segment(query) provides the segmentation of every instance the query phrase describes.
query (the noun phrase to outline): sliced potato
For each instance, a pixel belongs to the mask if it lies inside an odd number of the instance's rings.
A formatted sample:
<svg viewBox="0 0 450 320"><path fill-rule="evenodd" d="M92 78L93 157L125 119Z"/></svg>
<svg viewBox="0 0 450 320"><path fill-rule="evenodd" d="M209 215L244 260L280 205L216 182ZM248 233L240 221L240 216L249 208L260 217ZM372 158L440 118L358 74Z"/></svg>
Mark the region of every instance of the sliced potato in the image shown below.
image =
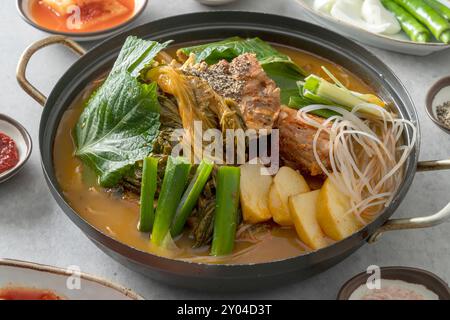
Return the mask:
<svg viewBox="0 0 450 320"><path fill-rule="evenodd" d="M293 220L295 228L300 239L302 241L311 248L315 250L322 248L328 245L328 241L317 220L316 211L317 213L317 201L319 196L320 190L313 191L289 197L289 206L292 220Z"/></svg>
<svg viewBox="0 0 450 320"><path fill-rule="evenodd" d="M275 222L283 226L288 226L293 224L289 210L289 205L288 201L290 196L311 191L309 187L302 175L293 169L288 167L281 167L273 180L273 183L270 190L270 199L269 204L271 213Z"/></svg>
<svg viewBox="0 0 450 320"><path fill-rule="evenodd" d="M279 218L279 212L283 211L283 206L280 195L279 194L273 183L272 184L269 193L269 207L272 217L275 217L276 214Z"/></svg>
<svg viewBox="0 0 450 320"><path fill-rule="evenodd" d="M352 212L349 212L350 204L348 197L341 193L331 181L329 177L325 182L320 191L317 206L317 218L320 225L325 234L336 241L344 239L360 229L362 226L353 214Z"/></svg>
<svg viewBox="0 0 450 320"><path fill-rule="evenodd" d="M263 165L259 164L245 164L241 166L240 191L240 197L243 216L244 221L248 222L253 224L269 220L272 216L269 207L269 191L273 178L269 175L262 175L261 172Z"/></svg>

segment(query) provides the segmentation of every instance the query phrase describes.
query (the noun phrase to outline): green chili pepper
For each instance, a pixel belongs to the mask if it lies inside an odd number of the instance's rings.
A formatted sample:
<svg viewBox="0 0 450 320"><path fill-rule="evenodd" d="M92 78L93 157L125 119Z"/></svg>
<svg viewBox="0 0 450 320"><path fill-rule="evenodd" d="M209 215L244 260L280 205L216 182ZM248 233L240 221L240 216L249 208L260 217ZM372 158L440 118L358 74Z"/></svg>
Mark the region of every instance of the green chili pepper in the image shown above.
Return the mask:
<svg viewBox="0 0 450 320"><path fill-rule="evenodd" d="M450 8L440 2L436 0L425 0L425 2L437 11L446 19L450 21Z"/></svg>
<svg viewBox="0 0 450 320"><path fill-rule="evenodd" d="M443 17L434 9L423 1L421 0L394 0L397 4L401 6L418 20L428 27L434 36L439 40L445 43L450 43L450 23Z"/></svg>
<svg viewBox="0 0 450 320"><path fill-rule="evenodd" d="M392 0L380 0L386 9L393 13L399 22L401 26L403 31L407 34L410 39L416 42L420 42L424 43L429 41L431 36L430 31L418 21L410 14L404 9Z"/></svg>

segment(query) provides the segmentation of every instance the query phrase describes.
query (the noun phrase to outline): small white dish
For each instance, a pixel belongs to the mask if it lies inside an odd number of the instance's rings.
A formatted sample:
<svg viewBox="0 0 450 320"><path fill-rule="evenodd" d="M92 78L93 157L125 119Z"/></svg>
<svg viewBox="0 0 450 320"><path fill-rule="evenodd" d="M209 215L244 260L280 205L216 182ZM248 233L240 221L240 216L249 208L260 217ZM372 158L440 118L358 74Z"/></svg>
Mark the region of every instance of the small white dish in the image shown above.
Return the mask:
<svg viewBox="0 0 450 320"><path fill-rule="evenodd" d="M5 134L15 141L18 151L19 157L19 161L16 166L0 174L0 183L4 182L11 178L21 170L29 158L31 154L32 150L32 141L30 136L26 129L19 123L15 120L3 114L0 114L0 132Z"/></svg>
<svg viewBox="0 0 450 320"><path fill-rule="evenodd" d="M296 0L304 9L306 14L317 23L341 34L352 38L362 43L387 50L412 55L423 56L442 50L450 48L450 45L438 42L419 43L412 41L402 32L397 35L391 36L373 33L359 27L336 19L331 16L314 10L313 7L314 0Z"/></svg>
<svg viewBox="0 0 450 320"><path fill-rule="evenodd" d="M439 80L432 86L428 92L426 99L426 110L428 115L434 123L440 127L446 133L450 134L450 128L447 127L442 123L438 120L436 108L440 105L444 104L446 102L450 101L450 75Z"/></svg>
<svg viewBox="0 0 450 320"><path fill-rule="evenodd" d="M18 11L23 20L32 26L42 31L46 32L50 34L57 34L66 36L76 41L93 41L103 39L125 30L131 27L136 20L144 11L149 1L150 0L135 0L135 8L133 14L129 19L122 23L114 27L98 31L92 32L65 32L49 29L41 26L35 22L31 16L30 9L30 0L17 0L16 3Z"/></svg>
<svg viewBox="0 0 450 320"><path fill-rule="evenodd" d="M0 259L0 288L20 288L44 290L48 290L60 297L70 300L143 300L143 297L131 290L92 275L81 273L73 269L68 270L55 267L42 265L34 263L7 259Z"/></svg>

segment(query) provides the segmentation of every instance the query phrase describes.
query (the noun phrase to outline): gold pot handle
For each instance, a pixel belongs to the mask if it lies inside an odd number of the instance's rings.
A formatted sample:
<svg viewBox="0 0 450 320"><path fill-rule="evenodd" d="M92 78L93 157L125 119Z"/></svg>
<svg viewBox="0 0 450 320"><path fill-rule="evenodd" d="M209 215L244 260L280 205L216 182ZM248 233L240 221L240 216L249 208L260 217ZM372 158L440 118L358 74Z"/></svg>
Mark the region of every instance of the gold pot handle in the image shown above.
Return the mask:
<svg viewBox="0 0 450 320"><path fill-rule="evenodd" d="M433 215L413 218L393 219L389 220L371 235L367 240L369 243L373 243L380 239L382 234L388 231L402 230L409 229L426 228L435 226L445 222L450 218L450 202L443 209ZM430 171L450 169L450 159L445 160L435 160L419 162L417 166L417 171Z"/></svg>
<svg viewBox="0 0 450 320"><path fill-rule="evenodd" d="M417 167L417 171L421 172L425 171L429 171L444 170L450 169L450 159L447 159L443 160L438 160L422 161L418 162Z"/></svg>
<svg viewBox="0 0 450 320"><path fill-rule="evenodd" d="M16 77L19 84L27 94L28 94L39 103L43 106L45 105L47 98L46 96L30 83L26 77L26 70L29 62L31 58L35 53L41 49L50 45L57 44L61 44L69 48L73 51L81 56L85 54L86 50L74 41L64 36L59 35L55 35L37 41L28 47L23 53L19 60L16 72Z"/></svg>

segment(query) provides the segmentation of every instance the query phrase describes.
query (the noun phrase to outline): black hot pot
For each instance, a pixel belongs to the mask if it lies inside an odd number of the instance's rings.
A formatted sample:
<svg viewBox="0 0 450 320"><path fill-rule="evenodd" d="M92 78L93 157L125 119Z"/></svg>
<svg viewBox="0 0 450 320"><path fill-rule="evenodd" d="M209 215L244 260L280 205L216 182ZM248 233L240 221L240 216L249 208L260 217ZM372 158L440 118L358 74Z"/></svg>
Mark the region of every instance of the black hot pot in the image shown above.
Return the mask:
<svg viewBox="0 0 450 320"><path fill-rule="evenodd" d="M450 169L450 160L418 162L419 142L407 160L404 179L392 203L374 221L358 232L347 238L326 248L297 257L265 263L238 265L212 265L167 259L137 250L102 233L79 216L64 199L56 178L53 165L53 148L55 135L62 115L80 91L112 65L126 37L131 34L142 38L163 41L173 39L177 44L204 40L214 40L231 36L252 37L257 36L269 41L302 49L329 59L349 69L375 88L384 99L395 102L399 116L418 124L417 115L412 101L403 85L390 69L371 53L355 43L333 32L306 22L280 16L258 13L222 11L181 15L152 22L138 27L105 41L87 52L75 42L61 36L52 36L34 43L24 53L18 65L17 76L19 83L27 93L44 106L40 126L39 141L43 170L51 192L59 205L68 216L99 248L128 267L154 278L173 285L218 290L243 290L263 285L268 286L306 278L338 263L366 243L376 241L383 232L393 230L429 227L441 223L450 216L450 204L438 213L425 217L389 220L403 199L411 184L417 170ZM47 98L28 82L25 76L26 67L32 55L41 48L56 43L63 44L82 56L73 64L61 78Z"/></svg>

